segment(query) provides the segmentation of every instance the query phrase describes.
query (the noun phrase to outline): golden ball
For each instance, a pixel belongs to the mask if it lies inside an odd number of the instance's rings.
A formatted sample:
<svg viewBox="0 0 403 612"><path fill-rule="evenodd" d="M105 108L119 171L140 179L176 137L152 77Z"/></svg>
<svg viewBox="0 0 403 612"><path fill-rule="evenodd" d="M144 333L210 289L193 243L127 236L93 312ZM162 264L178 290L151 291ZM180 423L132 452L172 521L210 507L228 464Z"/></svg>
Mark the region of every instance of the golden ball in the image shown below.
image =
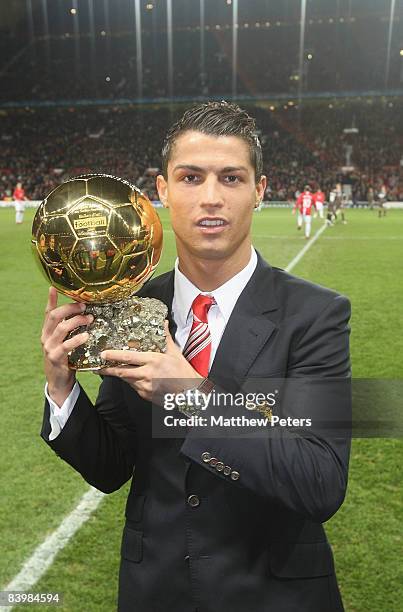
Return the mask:
<svg viewBox="0 0 403 612"><path fill-rule="evenodd" d="M115 301L137 292L153 273L160 259L162 248L162 227L159 217L151 203L141 191L125 180L105 174L94 174L81 176L68 180L53 190L41 203L35 215L32 230L32 242L33 252L45 276L58 291L75 300L90 303L105 303Z"/></svg>

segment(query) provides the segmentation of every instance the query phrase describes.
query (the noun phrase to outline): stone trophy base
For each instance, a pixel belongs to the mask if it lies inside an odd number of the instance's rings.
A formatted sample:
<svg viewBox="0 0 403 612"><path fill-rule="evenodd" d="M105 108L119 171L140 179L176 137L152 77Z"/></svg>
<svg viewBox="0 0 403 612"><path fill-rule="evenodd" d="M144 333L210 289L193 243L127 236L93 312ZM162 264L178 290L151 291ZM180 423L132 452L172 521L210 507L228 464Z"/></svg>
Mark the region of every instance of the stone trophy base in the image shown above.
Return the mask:
<svg viewBox="0 0 403 612"><path fill-rule="evenodd" d="M158 299L152 298L131 297L108 304L90 304L86 306L85 314L93 314L94 320L89 326L81 326L72 332L69 337L85 331L89 332L89 338L86 343L75 349L69 355L69 367L74 370L87 371L96 371L108 366L123 365L116 362L105 361L99 356L102 351L108 349L165 352L166 348L166 341L164 325L168 310L166 305Z"/></svg>

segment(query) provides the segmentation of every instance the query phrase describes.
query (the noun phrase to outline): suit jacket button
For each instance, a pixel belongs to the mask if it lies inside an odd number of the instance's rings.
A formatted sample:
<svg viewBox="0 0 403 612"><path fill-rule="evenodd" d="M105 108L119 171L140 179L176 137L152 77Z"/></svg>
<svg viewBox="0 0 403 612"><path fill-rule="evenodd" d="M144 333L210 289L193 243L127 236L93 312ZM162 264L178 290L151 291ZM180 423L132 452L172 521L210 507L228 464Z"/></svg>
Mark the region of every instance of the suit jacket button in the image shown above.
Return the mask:
<svg viewBox="0 0 403 612"><path fill-rule="evenodd" d="M225 466L223 470L224 475L226 475L226 476L230 475L231 471L231 467L229 466Z"/></svg>
<svg viewBox="0 0 403 612"><path fill-rule="evenodd" d="M224 464L222 462L218 462L215 467L217 471L222 472L224 468Z"/></svg>
<svg viewBox="0 0 403 612"><path fill-rule="evenodd" d="M235 471L232 471L230 476L232 480L236 481L237 480L238 480L240 476L239 472Z"/></svg>
<svg viewBox="0 0 403 612"><path fill-rule="evenodd" d="M200 502L200 500L198 496L196 495L191 495L187 498L187 502L191 507L195 507L199 506Z"/></svg>
<svg viewBox="0 0 403 612"><path fill-rule="evenodd" d="M211 458L211 454L209 452L206 452L202 453L201 457L203 461L204 462L208 463L209 462Z"/></svg>
<svg viewBox="0 0 403 612"><path fill-rule="evenodd" d="M214 457L212 457L209 461L209 465L212 465L210 466L215 467L218 462L218 459Z"/></svg>

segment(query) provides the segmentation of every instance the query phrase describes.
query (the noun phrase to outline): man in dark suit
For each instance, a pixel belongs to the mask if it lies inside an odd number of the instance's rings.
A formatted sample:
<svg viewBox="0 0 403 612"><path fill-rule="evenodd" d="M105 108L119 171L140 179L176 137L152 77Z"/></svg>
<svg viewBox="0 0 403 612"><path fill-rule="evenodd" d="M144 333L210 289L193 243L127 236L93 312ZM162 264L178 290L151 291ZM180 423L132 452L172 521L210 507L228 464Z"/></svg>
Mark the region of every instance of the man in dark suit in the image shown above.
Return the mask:
<svg viewBox="0 0 403 612"><path fill-rule="evenodd" d="M127 367L106 367L95 408L67 366L67 352L87 339L85 334L65 341L68 332L89 320L78 303L57 307L56 291L51 288L42 337L47 385L42 438L91 484L110 493L132 478L122 542L118 605L120 612L269 612L326 612L343 610L331 551L322 524L339 509L346 492L349 454L349 436L332 431L333 424L350 418L349 300L327 289L305 282L267 264L251 246L250 229L254 207L259 205L266 187L260 146L253 119L235 105L224 103L205 103L189 110L168 132L163 149L163 173L156 181L162 203L169 209L178 252L175 270L146 283L140 295L160 298L169 307L169 329L166 354L106 350L105 359L120 359ZM154 383L164 394L188 390L256 391L276 379L284 384L283 415L300 419L305 426L245 430L206 437L198 428L187 427L178 438L154 436L152 417L163 413L161 406L151 404ZM219 412L228 417L246 414L244 407L231 404ZM321 424L310 429L305 418ZM210 404L203 415L216 414ZM186 404L181 410L190 415L192 407Z"/></svg>

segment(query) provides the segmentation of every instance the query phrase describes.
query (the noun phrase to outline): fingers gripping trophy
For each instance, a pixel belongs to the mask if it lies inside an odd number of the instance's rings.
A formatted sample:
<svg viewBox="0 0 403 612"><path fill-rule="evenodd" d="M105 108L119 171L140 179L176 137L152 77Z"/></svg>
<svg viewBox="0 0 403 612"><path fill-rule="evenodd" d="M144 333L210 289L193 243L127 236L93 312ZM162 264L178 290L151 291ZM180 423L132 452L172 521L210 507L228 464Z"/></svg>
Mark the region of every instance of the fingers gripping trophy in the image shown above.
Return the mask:
<svg viewBox="0 0 403 612"><path fill-rule="evenodd" d="M154 272L161 256L162 246L162 228L160 220L152 204L136 187L125 180L105 174L91 174L70 179L53 190L41 203L34 218L32 230L32 246L35 257L47 279L59 292L85 305L85 315L92 315L92 322L70 331L66 340L88 331L88 340L70 352L68 359L70 369L78 370L99 370L107 364L100 356L102 350L113 349L163 352L165 348L164 321L167 315L167 307L159 300L152 298L140 298L135 295Z"/></svg>

